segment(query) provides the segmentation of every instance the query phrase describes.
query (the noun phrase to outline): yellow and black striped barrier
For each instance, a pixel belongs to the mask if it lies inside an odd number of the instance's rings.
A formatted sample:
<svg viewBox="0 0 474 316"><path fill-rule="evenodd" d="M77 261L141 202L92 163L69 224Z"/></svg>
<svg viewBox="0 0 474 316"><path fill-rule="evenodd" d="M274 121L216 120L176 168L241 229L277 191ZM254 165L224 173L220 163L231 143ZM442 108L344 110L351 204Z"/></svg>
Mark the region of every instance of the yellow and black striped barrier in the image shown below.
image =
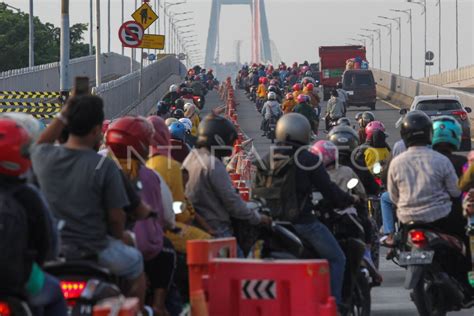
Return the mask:
<svg viewBox="0 0 474 316"><path fill-rule="evenodd" d="M0 108L0 113L16 112L21 113L26 113L30 114L39 113L55 113L60 112L61 108L22 108L18 107L14 108L8 107L10 108Z"/></svg>
<svg viewBox="0 0 474 316"><path fill-rule="evenodd" d="M12 101L0 102L0 107L35 107L60 108L63 106L59 103L39 102L32 102Z"/></svg>
<svg viewBox="0 0 474 316"><path fill-rule="evenodd" d="M60 93L58 92L36 91L0 91L0 99L24 99L45 98L49 98L60 97Z"/></svg>

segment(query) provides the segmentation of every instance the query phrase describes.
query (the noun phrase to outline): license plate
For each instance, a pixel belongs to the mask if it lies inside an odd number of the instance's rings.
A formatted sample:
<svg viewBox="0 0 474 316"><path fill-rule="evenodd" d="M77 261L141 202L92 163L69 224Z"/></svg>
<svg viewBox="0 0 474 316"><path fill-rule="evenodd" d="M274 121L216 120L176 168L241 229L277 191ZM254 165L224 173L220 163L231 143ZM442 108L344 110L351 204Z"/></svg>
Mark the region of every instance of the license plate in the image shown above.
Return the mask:
<svg viewBox="0 0 474 316"><path fill-rule="evenodd" d="M399 258L399 263L401 266L414 265L427 265L432 263L434 255L434 251L416 251L412 252L401 252Z"/></svg>

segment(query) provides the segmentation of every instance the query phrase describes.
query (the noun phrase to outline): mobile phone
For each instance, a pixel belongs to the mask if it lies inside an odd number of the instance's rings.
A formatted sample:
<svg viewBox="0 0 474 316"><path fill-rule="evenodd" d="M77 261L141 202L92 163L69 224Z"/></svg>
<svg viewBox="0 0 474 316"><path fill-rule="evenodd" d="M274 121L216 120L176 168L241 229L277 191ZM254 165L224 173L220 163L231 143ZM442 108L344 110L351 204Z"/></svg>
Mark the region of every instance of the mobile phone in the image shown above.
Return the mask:
<svg viewBox="0 0 474 316"><path fill-rule="evenodd" d="M76 96L83 95L89 95L90 93L89 77L75 77L74 90L73 94Z"/></svg>

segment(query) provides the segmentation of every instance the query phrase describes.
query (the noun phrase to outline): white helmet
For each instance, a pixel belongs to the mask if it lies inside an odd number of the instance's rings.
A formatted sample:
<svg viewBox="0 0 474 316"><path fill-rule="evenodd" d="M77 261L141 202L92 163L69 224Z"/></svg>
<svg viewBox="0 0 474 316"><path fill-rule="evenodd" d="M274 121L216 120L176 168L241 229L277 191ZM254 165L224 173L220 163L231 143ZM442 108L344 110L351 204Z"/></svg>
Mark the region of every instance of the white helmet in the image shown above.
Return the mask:
<svg viewBox="0 0 474 316"><path fill-rule="evenodd" d="M186 132L190 132L193 126L193 125L192 121L188 118L183 118L179 119L179 121L180 122L185 126L186 130Z"/></svg>
<svg viewBox="0 0 474 316"><path fill-rule="evenodd" d="M276 100L277 97L275 92L269 92L267 96L268 99L271 100Z"/></svg>
<svg viewBox="0 0 474 316"><path fill-rule="evenodd" d="M195 109L195 104L191 103L189 103L189 102L185 104L184 107L184 111L192 110Z"/></svg>
<svg viewBox="0 0 474 316"><path fill-rule="evenodd" d="M178 86L174 84L170 86L169 91L170 92L177 92L178 90Z"/></svg>
<svg viewBox="0 0 474 316"><path fill-rule="evenodd" d="M165 120L165 123L168 127L175 122L179 121L175 118L169 118Z"/></svg>

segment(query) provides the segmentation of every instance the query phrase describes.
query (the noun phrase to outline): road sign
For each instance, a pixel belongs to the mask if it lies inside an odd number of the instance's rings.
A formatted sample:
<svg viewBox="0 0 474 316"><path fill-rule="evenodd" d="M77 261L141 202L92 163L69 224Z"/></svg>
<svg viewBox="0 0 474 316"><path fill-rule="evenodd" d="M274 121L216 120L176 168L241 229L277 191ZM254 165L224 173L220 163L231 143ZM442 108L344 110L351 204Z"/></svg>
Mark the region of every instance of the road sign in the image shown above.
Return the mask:
<svg viewBox="0 0 474 316"><path fill-rule="evenodd" d="M241 280L241 294L243 299L247 299L251 300L256 299L272 300L277 299L277 295L276 284L274 280Z"/></svg>
<svg viewBox="0 0 474 316"><path fill-rule="evenodd" d="M145 31L153 22L154 22L158 19L157 15L147 3L143 3L132 15L133 19L142 26Z"/></svg>
<svg viewBox="0 0 474 316"><path fill-rule="evenodd" d="M425 64L427 66L433 66L434 64L434 62L428 61L426 61Z"/></svg>
<svg viewBox="0 0 474 316"><path fill-rule="evenodd" d="M164 49L165 41L165 37L166 36L162 35L145 34L143 37L141 45L139 46L140 48L155 49Z"/></svg>
<svg viewBox="0 0 474 316"><path fill-rule="evenodd" d="M138 23L134 21L130 21L123 23L119 30L119 38L125 48L126 47L137 48L142 42L144 31L143 27Z"/></svg>
<svg viewBox="0 0 474 316"><path fill-rule="evenodd" d="M148 53L147 52L143 52L142 55L142 59L147 59L148 57Z"/></svg>
<svg viewBox="0 0 474 316"><path fill-rule="evenodd" d="M433 52L431 51L427 51L425 55L425 59L429 61L432 61L433 60L435 56Z"/></svg>
<svg viewBox="0 0 474 316"><path fill-rule="evenodd" d="M156 59L156 55L152 53L151 52L148 56L148 60L151 61L157 60Z"/></svg>

